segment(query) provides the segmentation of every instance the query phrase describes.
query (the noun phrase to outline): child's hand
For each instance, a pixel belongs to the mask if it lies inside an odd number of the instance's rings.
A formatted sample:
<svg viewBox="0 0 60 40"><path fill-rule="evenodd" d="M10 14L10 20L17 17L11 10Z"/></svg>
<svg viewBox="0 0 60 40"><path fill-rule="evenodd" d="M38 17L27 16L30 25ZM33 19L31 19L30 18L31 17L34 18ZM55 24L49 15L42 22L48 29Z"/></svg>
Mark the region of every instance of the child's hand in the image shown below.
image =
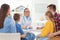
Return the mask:
<svg viewBox="0 0 60 40"><path fill-rule="evenodd" d="M28 27L32 29L32 26Z"/></svg>
<svg viewBox="0 0 60 40"><path fill-rule="evenodd" d="M23 26L23 29L26 29L27 27L28 26Z"/></svg>
<svg viewBox="0 0 60 40"><path fill-rule="evenodd" d="M26 38L26 34L24 34L20 36L22 37L20 38Z"/></svg>
<svg viewBox="0 0 60 40"><path fill-rule="evenodd" d="M37 29L42 29L44 27L37 27Z"/></svg>

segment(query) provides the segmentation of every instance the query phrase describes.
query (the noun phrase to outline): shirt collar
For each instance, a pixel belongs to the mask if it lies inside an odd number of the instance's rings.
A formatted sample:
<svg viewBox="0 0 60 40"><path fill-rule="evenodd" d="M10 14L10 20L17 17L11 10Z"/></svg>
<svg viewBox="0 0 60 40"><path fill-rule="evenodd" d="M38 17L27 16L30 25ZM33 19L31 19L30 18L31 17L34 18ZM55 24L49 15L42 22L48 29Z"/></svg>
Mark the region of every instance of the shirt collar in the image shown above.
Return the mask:
<svg viewBox="0 0 60 40"><path fill-rule="evenodd" d="M29 18L29 16L24 16L25 18Z"/></svg>

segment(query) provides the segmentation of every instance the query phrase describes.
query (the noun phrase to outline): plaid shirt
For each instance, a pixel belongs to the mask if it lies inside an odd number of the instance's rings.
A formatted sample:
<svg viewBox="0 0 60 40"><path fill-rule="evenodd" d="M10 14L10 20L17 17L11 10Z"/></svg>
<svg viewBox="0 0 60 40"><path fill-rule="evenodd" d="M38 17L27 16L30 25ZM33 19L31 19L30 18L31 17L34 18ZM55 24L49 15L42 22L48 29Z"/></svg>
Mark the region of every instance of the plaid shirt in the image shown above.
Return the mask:
<svg viewBox="0 0 60 40"><path fill-rule="evenodd" d="M56 31L59 31L60 29L60 14L55 13L54 18L56 25L55 24L56 28Z"/></svg>

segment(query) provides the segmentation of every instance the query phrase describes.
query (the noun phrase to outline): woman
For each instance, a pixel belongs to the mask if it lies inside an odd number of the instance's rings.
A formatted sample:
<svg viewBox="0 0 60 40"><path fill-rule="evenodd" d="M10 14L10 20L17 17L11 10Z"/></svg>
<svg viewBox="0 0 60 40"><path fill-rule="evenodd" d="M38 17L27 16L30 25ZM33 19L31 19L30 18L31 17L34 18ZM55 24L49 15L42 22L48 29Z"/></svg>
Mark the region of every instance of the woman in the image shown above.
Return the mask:
<svg viewBox="0 0 60 40"><path fill-rule="evenodd" d="M13 19L11 18L10 13L10 6L8 4L4 4L1 6L0 19L0 33L15 33L16 31L15 23Z"/></svg>
<svg viewBox="0 0 60 40"><path fill-rule="evenodd" d="M49 34L54 32L55 28L55 23L54 22L52 13L49 11L47 11L45 15L47 20L47 21L44 27L41 32L41 33L37 38L37 39L40 38L40 40L48 40L48 36Z"/></svg>

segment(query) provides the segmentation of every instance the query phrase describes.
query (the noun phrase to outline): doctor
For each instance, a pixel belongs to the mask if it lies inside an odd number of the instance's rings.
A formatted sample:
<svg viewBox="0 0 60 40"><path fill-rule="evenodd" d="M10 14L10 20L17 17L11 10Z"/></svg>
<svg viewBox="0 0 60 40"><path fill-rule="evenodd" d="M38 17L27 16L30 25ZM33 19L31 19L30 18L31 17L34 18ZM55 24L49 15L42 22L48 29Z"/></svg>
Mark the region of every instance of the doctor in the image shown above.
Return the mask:
<svg viewBox="0 0 60 40"><path fill-rule="evenodd" d="M21 22L22 28L27 29L32 28L31 25L32 21L30 16L30 12L28 8L25 8L24 11L24 15L21 20Z"/></svg>

